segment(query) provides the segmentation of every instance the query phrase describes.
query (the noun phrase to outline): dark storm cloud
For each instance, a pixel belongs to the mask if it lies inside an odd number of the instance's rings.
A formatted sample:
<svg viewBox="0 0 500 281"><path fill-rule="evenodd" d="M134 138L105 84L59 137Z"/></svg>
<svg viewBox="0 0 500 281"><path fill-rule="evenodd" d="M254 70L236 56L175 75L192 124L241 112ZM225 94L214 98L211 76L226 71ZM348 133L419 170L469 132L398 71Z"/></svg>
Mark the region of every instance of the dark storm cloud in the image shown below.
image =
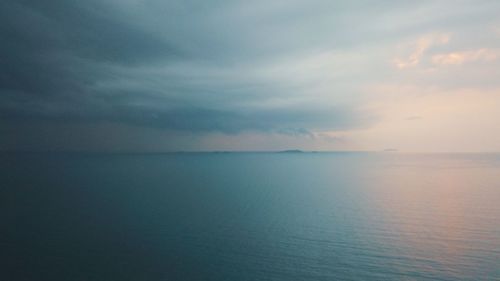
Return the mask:
<svg viewBox="0 0 500 281"><path fill-rule="evenodd" d="M0 49L2 53L2 90L20 92L24 94L49 95L80 93L86 90L86 86L102 76L98 68L93 66L90 62L141 63L162 56L174 55L173 49L164 42L132 26L111 17L113 13L95 2L69 1L3 1L2 5L1 14L2 21L0 34L3 40Z"/></svg>
<svg viewBox="0 0 500 281"><path fill-rule="evenodd" d="M239 22L241 31L249 31L246 35L238 33L234 26L221 22L216 16L237 17L201 4L148 2L144 5L150 17L143 13L128 14L133 5L99 1L65 1L2 1L0 35L2 39L0 114L3 119L34 119L111 121L176 130L199 132L209 131L236 132L250 129L269 131L305 130L324 117L332 117L318 127L340 128L353 125L349 110L306 108L250 108L233 104L249 101L265 102L266 97L289 95L292 88L255 78L249 69L235 67L233 62L237 57L242 65L252 61L259 52L248 46L249 41L258 39L259 33L250 33L252 22ZM256 43L255 47L273 50L275 43ZM154 14L153 9L157 9L163 14Z"/></svg>

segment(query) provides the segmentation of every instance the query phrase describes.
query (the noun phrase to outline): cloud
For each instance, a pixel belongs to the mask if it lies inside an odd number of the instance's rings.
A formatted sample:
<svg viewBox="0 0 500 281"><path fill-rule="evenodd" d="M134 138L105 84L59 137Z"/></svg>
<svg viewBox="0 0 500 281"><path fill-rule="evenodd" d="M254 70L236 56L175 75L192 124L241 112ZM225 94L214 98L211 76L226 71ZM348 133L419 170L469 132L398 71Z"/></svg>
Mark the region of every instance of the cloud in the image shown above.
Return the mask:
<svg viewBox="0 0 500 281"><path fill-rule="evenodd" d="M407 80L416 83L427 83L430 87L492 85L497 73L494 69L471 70L466 73L450 68L447 73L434 71L432 77L418 71L439 67L433 61L440 63L451 62L456 52L464 62L492 60L491 52L498 49L488 36L463 28L495 25L497 3L489 2L481 6L464 3L449 10L450 2L422 3L387 1L367 9L365 4L358 2L317 0L312 2L294 1L207 1L61 0L46 2L23 0L5 0L0 2L0 51L2 55L0 69L0 123L15 138L32 138L25 144L34 146L38 139L48 147L88 147L97 149L99 137L114 140L106 145L107 150L114 145L133 149L134 142L141 151L148 145L160 149L186 144L188 148L219 147L216 142L240 149L252 133L262 146L267 136L280 146L296 137L303 146L343 144L354 143L353 139L343 136L347 132L367 129L380 121L379 113L369 107L371 96L364 91L369 85ZM78 136L78 130L92 146L64 136ZM175 141L187 135L198 141ZM480 54L463 52L463 50L487 50ZM142 140L135 142L127 141L127 131L132 138ZM399 71L387 66L388 60L394 63ZM399 52L394 57L393 46L399 44ZM50 139L44 132L54 134ZM14 140L8 147L16 147ZM68 140L65 144L57 139Z"/></svg>
<svg viewBox="0 0 500 281"><path fill-rule="evenodd" d="M418 115L412 115L414 116L409 116L404 119L410 121L422 119L422 117Z"/></svg>
<svg viewBox="0 0 500 281"><path fill-rule="evenodd" d="M433 55L431 60L433 64L440 65L460 65L465 63L478 62L478 61L491 62L500 59L500 50L494 49L481 48L476 50L458 52L454 52L442 54Z"/></svg>
<svg viewBox="0 0 500 281"><path fill-rule="evenodd" d="M336 62L307 61L318 56L302 43L305 36L317 41L327 29L319 30L313 39L304 28L286 21L287 14L299 12L303 5L279 3L272 5L260 3L248 10L244 4L236 5L222 2L210 7L200 3L184 4L180 2L153 1L147 2L87 1L53 1L48 4L29 1L2 1L1 37L6 39L0 48L4 56L1 71L0 117L14 119L70 120L95 122L108 121L179 131L203 132L216 131L231 133L247 130L286 132L293 130L308 130L325 127L335 129L362 125L364 121L350 100L338 102L328 97L332 95L333 78L325 75ZM260 12L271 13L267 16L259 16ZM268 21L266 25L260 24L261 19ZM274 16L283 17L276 22Z"/></svg>
<svg viewBox="0 0 500 281"><path fill-rule="evenodd" d="M409 56L405 58L398 58L394 59L394 63L396 67L402 69L416 66L420 64L427 50L435 46L443 45L448 43L450 39L451 34L442 33L438 33L434 34L429 34L421 37L414 42L410 43L409 45L404 47L413 49Z"/></svg>

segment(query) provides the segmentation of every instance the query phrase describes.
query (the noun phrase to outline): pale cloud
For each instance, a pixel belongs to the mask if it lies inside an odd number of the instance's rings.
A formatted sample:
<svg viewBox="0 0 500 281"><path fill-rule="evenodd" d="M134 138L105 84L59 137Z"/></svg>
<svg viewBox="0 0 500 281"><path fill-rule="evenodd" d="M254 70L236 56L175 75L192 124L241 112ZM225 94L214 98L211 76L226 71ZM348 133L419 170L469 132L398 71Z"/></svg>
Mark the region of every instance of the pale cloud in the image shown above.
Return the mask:
<svg viewBox="0 0 500 281"><path fill-rule="evenodd" d="M433 64L438 65L460 65L466 63L483 61L484 62L489 62L494 61L500 58L500 50L494 49L481 48L481 49L467 51L446 53L442 54L433 55L431 60Z"/></svg>
<svg viewBox="0 0 500 281"><path fill-rule="evenodd" d="M374 83L365 87L365 109L378 116L379 120L376 124L369 128L347 132L347 137L355 141L358 148L364 150L378 150L388 147L395 148L401 151L429 152L446 151L454 152L461 151L479 152L500 151L500 113L497 108L500 104L500 84L498 78L500 67L500 45L498 29L487 29L479 24L460 28L443 28L446 32L433 32L422 35L415 35L402 40L391 49L396 55L391 54L392 75L383 77Z"/></svg>
<svg viewBox="0 0 500 281"><path fill-rule="evenodd" d="M434 46L443 45L448 43L450 39L451 35L447 33L435 33L431 34L425 35L412 42L403 44L399 47L406 50L410 49L412 50L409 56L402 58L399 57L393 60L397 68L402 69L416 66L420 64L427 50L428 50Z"/></svg>
<svg viewBox="0 0 500 281"><path fill-rule="evenodd" d="M415 116L409 116L405 118L405 119L409 121L418 120L422 119L422 117L417 115Z"/></svg>

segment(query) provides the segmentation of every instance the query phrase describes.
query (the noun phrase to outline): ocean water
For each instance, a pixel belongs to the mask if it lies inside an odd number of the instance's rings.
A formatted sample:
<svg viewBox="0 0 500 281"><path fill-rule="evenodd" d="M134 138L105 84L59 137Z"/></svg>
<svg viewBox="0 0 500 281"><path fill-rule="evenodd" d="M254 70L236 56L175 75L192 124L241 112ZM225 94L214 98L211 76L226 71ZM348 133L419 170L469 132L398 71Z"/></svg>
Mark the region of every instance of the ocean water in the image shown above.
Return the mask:
<svg viewBox="0 0 500 281"><path fill-rule="evenodd" d="M0 280L66 280L96 281L129 280L139 281L178 280L500 280L500 154L317 153L201 153L145 154L0 154L0 247Z"/></svg>

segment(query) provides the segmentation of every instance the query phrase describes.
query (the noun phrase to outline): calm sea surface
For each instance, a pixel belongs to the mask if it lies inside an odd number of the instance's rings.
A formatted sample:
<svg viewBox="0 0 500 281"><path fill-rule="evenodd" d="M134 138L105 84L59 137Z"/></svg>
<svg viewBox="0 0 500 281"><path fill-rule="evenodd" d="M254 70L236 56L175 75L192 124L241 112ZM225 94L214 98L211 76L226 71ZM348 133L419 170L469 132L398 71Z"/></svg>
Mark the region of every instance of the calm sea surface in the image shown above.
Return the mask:
<svg viewBox="0 0 500 281"><path fill-rule="evenodd" d="M412 155L383 153L205 153L131 155L35 154L5 154L0 154L0 280L101 281L126 280L137 281L180 280L478 280L500 280L500 154L468 154Z"/></svg>

